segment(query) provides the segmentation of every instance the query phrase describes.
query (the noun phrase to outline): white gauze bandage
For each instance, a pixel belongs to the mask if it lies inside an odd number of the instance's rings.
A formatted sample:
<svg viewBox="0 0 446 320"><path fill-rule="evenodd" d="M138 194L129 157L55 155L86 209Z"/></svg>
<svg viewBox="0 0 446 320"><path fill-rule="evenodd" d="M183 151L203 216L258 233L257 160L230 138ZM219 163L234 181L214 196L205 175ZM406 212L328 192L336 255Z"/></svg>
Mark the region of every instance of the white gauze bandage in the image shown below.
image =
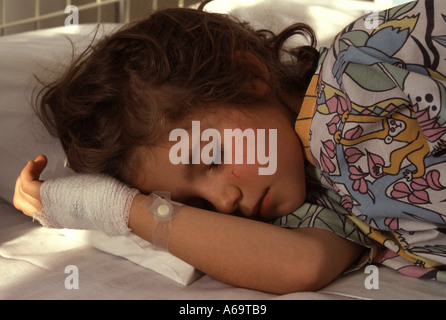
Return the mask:
<svg viewBox="0 0 446 320"><path fill-rule="evenodd" d="M114 236L123 235L132 230L128 228L128 220L132 202L138 190L131 188L114 178L104 175L80 174L67 177L47 180L42 184L40 192L41 200L43 206L42 210L35 214L35 218L44 226L51 228L62 228L92 230L98 230L103 232L109 236Z"/></svg>

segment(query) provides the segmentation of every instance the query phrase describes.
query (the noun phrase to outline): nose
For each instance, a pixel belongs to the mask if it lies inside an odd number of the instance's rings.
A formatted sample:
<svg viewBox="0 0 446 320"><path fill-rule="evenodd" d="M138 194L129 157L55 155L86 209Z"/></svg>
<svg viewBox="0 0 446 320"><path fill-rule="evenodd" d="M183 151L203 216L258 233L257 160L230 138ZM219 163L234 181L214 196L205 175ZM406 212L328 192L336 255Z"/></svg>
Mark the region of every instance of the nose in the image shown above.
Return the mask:
<svg viewBox="0 0 446 320"><path fill-rule="evenodd" d="M224 185L219 185L203 190L203 198L211 203L219 213L231 214L239 208L239 203L242 197L242 193L240 189L235 185L229 184Z"/></svg>

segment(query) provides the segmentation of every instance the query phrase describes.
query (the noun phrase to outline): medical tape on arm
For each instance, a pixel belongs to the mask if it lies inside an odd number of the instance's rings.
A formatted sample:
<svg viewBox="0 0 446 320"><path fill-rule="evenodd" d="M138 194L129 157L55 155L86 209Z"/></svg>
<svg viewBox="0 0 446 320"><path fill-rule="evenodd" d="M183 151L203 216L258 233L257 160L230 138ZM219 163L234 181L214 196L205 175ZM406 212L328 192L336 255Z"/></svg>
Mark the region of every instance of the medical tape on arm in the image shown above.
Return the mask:
<svg viewBox="0 0 446 320"><path fill-rule="evenodd" d="M128 227L128 222L131 205L135 196L139 191L126 185L118 180L106 175L79 174L67 177L54 179L49 179L43 182L40 192L42 206L42 210L35 213L34 217L43 225L50 228L63 228L93 230L99 230L109 236L117 236L124 235L132 230Z"/></svg>
<svg viewBox="0 0 446 320"><path fill-rule="evenodd" d="M170 193L166 192L153 192L140 204L149 211L153 219L152 238L152 244L158 249L164 251L169 252L169 243L172 219L173 220L180 210L182 205L178 203L170 200Z"/></svg>

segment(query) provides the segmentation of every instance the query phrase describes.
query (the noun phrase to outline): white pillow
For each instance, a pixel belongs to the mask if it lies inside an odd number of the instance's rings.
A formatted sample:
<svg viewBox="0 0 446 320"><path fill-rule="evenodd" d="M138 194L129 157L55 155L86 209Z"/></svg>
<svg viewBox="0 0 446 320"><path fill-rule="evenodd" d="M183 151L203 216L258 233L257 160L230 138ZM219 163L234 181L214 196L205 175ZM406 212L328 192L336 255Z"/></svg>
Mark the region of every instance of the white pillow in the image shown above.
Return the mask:
<svg viewBox="0 0 446 320"><path fill-rule="evenodd" d="M34 75L35 74L45 80L51 79L61 67L70 63L72 45L66 37L67 35L76 43L81 43L90 39L95 27L90 25L77 27L64 27L0 37L0 177L0 197L11 203L16 179L28 160L32 160L40 153L47 155L49 162L43 174L43 179L69 174L73 172L64 166L65 157L59 140L50 136L35 115L31 106L35 90L39 90L40 86ZM104 30L110 30L115 26L107 25Z"/></svg>
<svg viewBox="0 0 446 320"><path fill-rule="evenodd" d="M166 252L154 249L151 243L133 234L126 236L110 237L99 231L75 230L70 230L67 229L60 231L65 235L71 238L75 238L91 245L100 250L126 259L145 268L152 270L178 283L186 286L192 283L201 277L202 273L185 262Z"/></svg>
<svg viewBox="0 0 446 320"><path fill-rule="evenodd" d="M302 22L309 24L316 31L319 46L329 47L333 39L341 30L351 22L363 15L379 8L373 1L353 0L256 0L215 0L204 7L209 11L228 13L238 17L242 20L247 21L255 28L260 29L264 28L275 32L279 32L293 23Z"/></svg>
<svg viewBox="0 0 446 320"><path fill-rule="evenodd" d="M33 159L41 152L48 157L48 166L44 171L42 179L64 176L73 173L70 169L64 166L65 156L59 140L50 136L33 112L31 106L34 90L39 87L34 74L47 80L56 75L58 70L70 63L72 46L67 36L75 43L75 47L80 50L89 43L96 29L92 24L78 27L64 27L0 37L0 176L0 197L12 203L15 181L21 170L29 159ZM201 274L191 266L168 253L157 250L148 242L134 235L111 238L97 231L73 230L62 230L66 235L86 242L98 249L127 259L141 266L159 273L183 285L188 285L197 279ZM101 27L99 35L113 31L119 25L112 24Z"/></svg>

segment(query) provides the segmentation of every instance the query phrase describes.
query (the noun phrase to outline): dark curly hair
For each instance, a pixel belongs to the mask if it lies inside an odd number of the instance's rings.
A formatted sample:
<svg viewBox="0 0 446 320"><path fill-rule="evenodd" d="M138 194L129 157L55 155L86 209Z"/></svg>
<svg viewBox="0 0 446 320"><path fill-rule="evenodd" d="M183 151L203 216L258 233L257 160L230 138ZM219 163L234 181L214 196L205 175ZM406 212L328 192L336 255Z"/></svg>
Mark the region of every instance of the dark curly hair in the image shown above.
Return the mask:
<svg viewBox="0 0 446 320"><path fill-rule="evenodd" d="M85 51L77 57L63 75L53 83L46 84L36 97L36 112L50 133L60 138L70 166L75 171L85 173L105 173L127 182L132 174L132 156L136 147L154 145L171 125L210 103L230 103L248 106L259 98L252 94L252 80L259 77L249 65L241 64L236 53L249 52L268 68L268 77L261 78L278 98L285 94L303 96L317 65L316 35L308 25L299 22L290 26L277 35L267 30L254 30L246 23L227 15L207 12L202 9L209 1L205 1L198 9L179 8L162 10L151 14L146 18L127 24L112 34L104 37L95 43L91 43ZM284 43L293 35L299 35L309 39L309 45L284 50Z"/></svg>

